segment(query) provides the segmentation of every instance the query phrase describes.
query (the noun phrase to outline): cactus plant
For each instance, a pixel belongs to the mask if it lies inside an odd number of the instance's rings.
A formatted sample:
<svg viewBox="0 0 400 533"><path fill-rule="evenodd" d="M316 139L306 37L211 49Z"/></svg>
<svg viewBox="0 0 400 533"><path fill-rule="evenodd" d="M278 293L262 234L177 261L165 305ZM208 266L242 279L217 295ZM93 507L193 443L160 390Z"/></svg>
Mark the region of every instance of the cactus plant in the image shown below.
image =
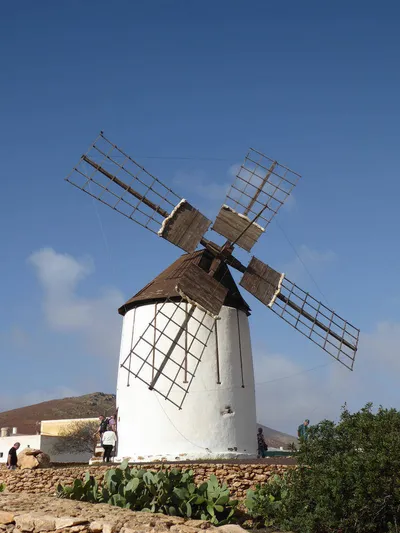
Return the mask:
<svg viewBox="0 0 400 533"><path fill-rule="evenodd" d="M221 525L232 520L238 502L230 499L228 488L224 483L221 487L218 480L214 475L206 482L199 485L195 484L193 471L176 469L153 472L129 467L126 460L119 467L107 470L102 483L98 484L94 477L86 473L84 480L76 479L72 486L57 486L57 497L96 503L103 502L112 505L139 511L156 512L190 518L197 518L211 521L214 525Z"/></svg>

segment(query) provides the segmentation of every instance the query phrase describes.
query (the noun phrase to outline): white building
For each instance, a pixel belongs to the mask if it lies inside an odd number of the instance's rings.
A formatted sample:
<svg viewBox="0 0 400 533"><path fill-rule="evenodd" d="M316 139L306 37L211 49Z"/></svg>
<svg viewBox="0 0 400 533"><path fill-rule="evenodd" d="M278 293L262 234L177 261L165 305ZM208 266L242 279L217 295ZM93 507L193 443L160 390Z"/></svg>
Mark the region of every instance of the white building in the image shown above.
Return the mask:
<svg viewBox="0 0 400 533"><path fill-rule="evenodd" d="M132 461L175 460L213 458L251 457L256 455L256 410L253 366L248 318L251 309L243 299L233 278L225 264L221 263L214 276L228 291L215 328L209 340L181 410L154 391L150 391L146 384L129 373L125 367L119 367L117 387L118 427L118 459L129 457ZM123 322L120 356L120 365L124 363L138 340L153 319L160 306L166 299L177 298L175 287L188 263L193 263L206 270L212 260L207 251L202 250L181 257L119 309ZM178 378L184 382L185 376L183 371ZM167 303L169 309L173 309L176 305Z"/></svg>
<svg viewBox="0 0 400 533"><path fill-rule="evenodd" d="M21 444L19 452L28 447L32 449L38 449L49 455L52 463L87 463L93 454L92 452L68 453L58 454L54 453L53 448L56 442L63 438L60 434L66 426L79 422L89 422L98 421L98 418L88 418L84 419L72 419L41 421L40 434L32 435L26 435L18 434L18 428L1 428L0 437L0 463L6 463L9 449L17 442Z"/></svg>

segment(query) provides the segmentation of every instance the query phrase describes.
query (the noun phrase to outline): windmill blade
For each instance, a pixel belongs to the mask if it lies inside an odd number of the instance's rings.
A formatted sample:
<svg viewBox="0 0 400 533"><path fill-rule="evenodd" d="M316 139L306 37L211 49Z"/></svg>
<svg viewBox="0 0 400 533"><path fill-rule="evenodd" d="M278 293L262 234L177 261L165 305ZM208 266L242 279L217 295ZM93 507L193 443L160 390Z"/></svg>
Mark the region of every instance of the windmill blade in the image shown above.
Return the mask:
<svg viewBox="0 0 400 533"><path fill-rule="evenodd" d="M219 313L227 295L228 289L222 285L210 275L205 272L202 268L195 264L191 263L180 277L177 283L175 290L181 297L195 305L200 309L206 312L215 319L218 318Z"/></svg>
<svg viewBox="0 0 400 533"><path fill-rule="evenodd" d="M234 182L229 189L225 203L221 208L212 228L216 232L227 238L232 244L237 244L248 252L263 233L272 219L277 213L288 197L301 176L295 172L273 160L256 150L250 148L243 165L239 169Z"/></svg>
<svg viewBox="0 0 400 533"><path fill-rule="evenodd" d="M154 317L145 330L134 344L121 365L128 372L128 384L131 375L146 384L150 390L160 395L180 409L188 393L204 351L215 326L215 319L208 313L184 298L164 300L159 306L155 305L155 312Z"/></svg>
<svg viewBox="0 0 400 533"><path fill-rule="evenodd" d="M179 271L174 274L177 278L174 294L159 305L155 302L155 312L154 317L134 344L121 365L130 374L144 382L148 387L174 404L180 409L185 399L214 327L228 290L196 264L184 260Z"/></svg>
<svg viewBox="0 0 400 533"><path fill-rule="evenodd" d="M242 278L240 285L287 322L345 366L352 371L357 350L360 331L316 299L293 283L282 274L276 271L258 259L253 256Z"/></svg>
<svg viewBox="0 0 400 533"><path fill-rule="evenodd" d="M209 227L211 222L188 202L180 197L114 144L109 141L101 132L86 154L82 156L78 164L66 179L70 183L99 201L149 230L155 233L189 253L195 250Z"/></svg>

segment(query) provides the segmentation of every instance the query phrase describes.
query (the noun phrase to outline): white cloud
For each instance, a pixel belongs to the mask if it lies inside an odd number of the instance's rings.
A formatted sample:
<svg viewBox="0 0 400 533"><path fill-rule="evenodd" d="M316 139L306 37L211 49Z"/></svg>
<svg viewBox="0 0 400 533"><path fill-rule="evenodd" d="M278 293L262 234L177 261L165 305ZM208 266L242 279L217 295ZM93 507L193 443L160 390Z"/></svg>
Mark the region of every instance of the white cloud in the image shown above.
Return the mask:
<svg viewBox="0 0 400 533"><path fill-rule="evenodd" d="M202 171L186 172L181 171L176 173L173 181L177 186L198 196L209 201L222 203L241 168L241 163L235 163L228 168L226 173L229 178L222 181L214 181L210 180L206 173ZM292 193L286 200L283 207L288 211L292 211L296 204L296 199ZM242 170L241 177L248 179L251 183L253 178L250 172L246 170ZM270 191L266 190L271 194L275 191L272 186ZM257 186L260 180L256 178ZM243 187L243 183L236 186ZM268 190L268 185L265 186Z"/></svg>
<svg viewBox="0 0 400 533"><path fill-rule="evenodd" d="M183 172L179 172L175 175L174 182L175 184L180 186L184 189L193 193L204 199L214 201L222 202L226 195L230 185L229 182L220 183L212 181L207 181L206 176L201 172L187 173Z"/></svg>
<svg viewBox="0 0 400 533"><path fill-rule="evenodd" d="M334 252L330 250L320 251L309 247L303 244L297 250L298 255L291 261L284 266L283 270L287 276L291 279L297 280L306 276L308 270L314 274L321 272L325 268L336 260L337 256Z"/></svg>
<svg viewBox="0 0 400 533"><path fill-rule="evenodd" d="M233 178L235 178L239 172L239 171L241 167L241 163L237 163L232 165L231 165L228 170L228 175L232 177Z"/></svg>
<svg viewBox="0 0 400 533"><path fill-rule="evenodd" d="M400 341L400 323L387 321L383 321L378 323L373 331L362 336L361 338L359 351L362 355L359 359L359 365L366 364L376 367L379 372L385 371L389 372L400 371L400 355L399 351Z"/></svg>
<svg viewBox="0 0 400 533"><path fill-rule="evenodd" d="M87 351L96 355L109 355L115 353L118 349L121 324L116 310L124 300L121 292L114 288L100 289L98 296L90 298L79 295L78 286L81 281L94 272L93 261L89 258L77 259L70 255L58 253L51 248L45 248L32 254L27 261L34 267L38 279L44 291L43 307L47 323L53 329L58 331L78 334L84 339Z"/></svg>
<svg viewBox="0 0 400 533"><path fill-rule="evenodd" d="M400 323L388 322L381 322L372 331L361 335L353 373L348 370L321 351L321 364L325 368L313 366L308 367L301 363L301 353L296 352L296 358L283 354L255 354L255 358L256 392L259 422L271 427L293 434L303 419L310 418L313 424L324 418L338 419L342 405L347 402L351 410L358 410L369 401L386 406L397 406L400 400L400 393L396 384L400 374L400 358L399 354L400 338Z"/></svg>
<svg viewBox="0 0 400 533"><path fill-rule="evenodd" d="M29 336L27 332L19 326L15 325L11 329L10 335L12 344L16 347L21 349L26 348L29 344Z"/></svg>
<svg viewBox="0 0 400 533"><path fill-rule="evenodd" d="M21 327L19 325L13 324L10 328L4 331L0 331L0 341L3 343L7 343L14 348L21 350L26 349L29 345L30 337L28 333Z"/></svg>
<svg viewBox="0 0 400 533"><path fill-rule="evenodd" d="M326 383L318 379L321 373L319 369L309 371L286 356L279 354L270 354L255 359L256 391L258 421L270 427L295 435L297 426L306 418L313 419L313 415L320 417L334 417L342 402L332 401L328 404L326 402L327 391L336 385L336 375L334 371ZM317 406L324 406L322 412L315 413Z"/></svg>

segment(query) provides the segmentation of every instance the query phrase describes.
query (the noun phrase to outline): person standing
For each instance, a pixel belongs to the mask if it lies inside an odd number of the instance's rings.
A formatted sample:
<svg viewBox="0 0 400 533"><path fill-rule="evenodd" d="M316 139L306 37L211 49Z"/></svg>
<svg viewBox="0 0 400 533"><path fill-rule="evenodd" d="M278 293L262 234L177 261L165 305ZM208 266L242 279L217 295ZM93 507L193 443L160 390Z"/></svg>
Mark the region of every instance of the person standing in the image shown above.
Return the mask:
<svg viewBox="0 0 400 533"><path fill-rule="evenodd" d="M102 444L104 451L103 458L103 462L109 462L111 458L112 451L117 441L117 437L115 431L110 427L112 426L108 426L105 432L103 433L102 438Z"/></svg>
<svg viewBox="0 0 400 533"><path fill-rule="evenodd" d="M112 415L109 419L108 421L108 425L112 427L111 428L115 433L116 431L116 415Z"/></svg>
<svg viewBox="0 0 400 533"><path fill-rule="evenodd" d="M257 444L258 448L257 455L258 458L265 458L266 456L266 451L268 451L268 446L266 442L263 434L263 430L262 428L258 428L257 439Z"/></svg>
<svg viewBox="0 0 400 533"><path fill-rule="evenodd" d="M301 440L307 440L308 436L309 423L310 423L309 419L306 419L298 428L298 438Z"/></svg>
<svg viewBox="0 0 400 533"><path fill-rule="evenodd" d="M7 460L7 468L11 470L15 470L17 467L17 451L20 447L20 443L18 442L13 445L13 447L9 450Z"/></svg>
<svg viewBox="0 0 400 533"><path fill-rule="evenodd" d="M99 418L99 426L97 432L99 434L100 438L100 444L102 444L103 435L105 432L107 428L108 422L107 424L107 419L102 415L100 415Z"/></svg>

